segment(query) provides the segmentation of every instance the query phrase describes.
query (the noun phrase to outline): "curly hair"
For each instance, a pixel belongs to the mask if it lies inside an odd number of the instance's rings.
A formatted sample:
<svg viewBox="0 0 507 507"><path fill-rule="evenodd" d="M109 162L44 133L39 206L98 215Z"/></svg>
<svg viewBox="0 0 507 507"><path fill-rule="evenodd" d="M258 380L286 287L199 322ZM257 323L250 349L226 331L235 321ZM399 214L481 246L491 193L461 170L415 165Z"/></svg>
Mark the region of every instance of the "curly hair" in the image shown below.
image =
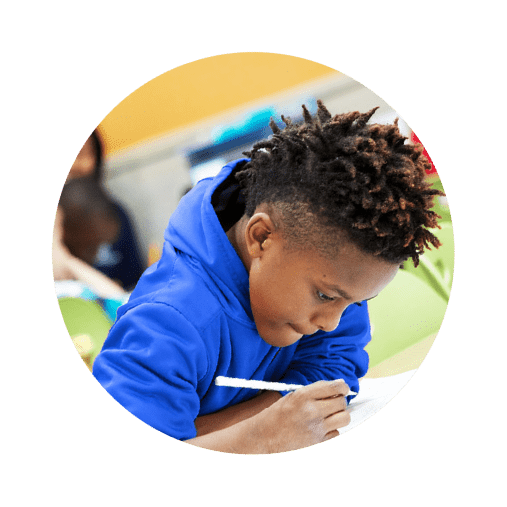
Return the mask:
<svg viewBox="0 0 507 507"><path fill-rule="evenodd" d="M367 124L378 107L365 113L353 112L332 116L320 100L315 118L303 104L304 123L297 124L281 115L286 126L282 131L271 118L270 124L273 134L270 138L256 143L250 151L243 153L251 159L236 175L246 199L246 215L251 217L259 205L264 203L277 210L287 241L305 247L311 242L327 252L339 246L340 230L363 251L393 263L401 263L411 257L417 267L421 253L432 245L437 248L441 241L426 228L440 227L436 220L442 218L432 210L434 195L444 195L441 191L432 188L425 178L427 169L431 167L423 152L422 145L405 144L406 138L399 131L397 118L393 125Z"/></svg>

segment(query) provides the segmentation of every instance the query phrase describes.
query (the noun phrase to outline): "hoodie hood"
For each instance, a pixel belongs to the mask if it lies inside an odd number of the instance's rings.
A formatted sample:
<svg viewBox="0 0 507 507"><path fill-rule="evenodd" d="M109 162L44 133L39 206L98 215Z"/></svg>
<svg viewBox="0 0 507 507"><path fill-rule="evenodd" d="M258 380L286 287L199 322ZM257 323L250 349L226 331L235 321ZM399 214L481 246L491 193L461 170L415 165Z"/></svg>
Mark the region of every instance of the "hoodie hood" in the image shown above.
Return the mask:
<svg viewBox="0 0 507 507"><path fill-rule="evenodd" d="M217 176L199 181L195 187L182 198L177 208L171 217L164 236L165 241L164 250L161 260L163 262L167 251L171 250L169 246L184 254L206 271L210 279L214 280L218 288L230 303L236 298L248 315L249 319L252 319L249 296L249 285L248 272L228 238L212 205L212 195L236 167L249 159L240 159L225 165Z"/></svg>

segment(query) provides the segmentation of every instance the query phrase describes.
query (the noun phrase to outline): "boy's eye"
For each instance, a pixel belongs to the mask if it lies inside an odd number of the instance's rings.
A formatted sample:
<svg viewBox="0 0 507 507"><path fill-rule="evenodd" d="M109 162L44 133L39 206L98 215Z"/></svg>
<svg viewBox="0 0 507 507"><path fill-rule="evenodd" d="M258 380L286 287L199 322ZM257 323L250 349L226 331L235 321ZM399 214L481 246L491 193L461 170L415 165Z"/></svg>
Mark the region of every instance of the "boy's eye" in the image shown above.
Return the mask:
<svg viewBox="0 0 507 507"><path fill-rule="evenodd" d="M336 298L331 297L326 295L320 291L317 291L317 296L319 300L324 301L332 301Z"/></svg>
<svg viewBox="0 0 507 507"><path fill-rule="evenodd" d="M333 301L337 298L328 296L327 295L318 290L317 289L316 295L317 293L317 298L321 301L327 302L329 301ZM362 303L361 302L357 302L353 304L357 305L355 306L361 307L362 305Z"/></svg>

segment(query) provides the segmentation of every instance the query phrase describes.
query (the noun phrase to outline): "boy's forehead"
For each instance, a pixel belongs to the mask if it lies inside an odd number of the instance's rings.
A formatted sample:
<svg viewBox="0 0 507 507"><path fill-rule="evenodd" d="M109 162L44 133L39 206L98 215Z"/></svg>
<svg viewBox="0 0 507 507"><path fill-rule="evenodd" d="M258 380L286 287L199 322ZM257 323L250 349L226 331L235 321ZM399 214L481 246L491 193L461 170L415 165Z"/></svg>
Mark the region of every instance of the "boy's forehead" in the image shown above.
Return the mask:
<svg viewBox="0 0 507 507"><path fill-rule="evenodd" d="M394 277L400 266L363 252L354 244L346 239L331 253L323 253L317 248L311 245L302 249L292 249L287 252L284 262L293 263L295 276L304 277L310 277L321 282L326 286L334 290L346 299L357 300L367 299L376 296Z"/></svg>
<svg viewBox="0 0 507 507"><path fill-rule="evenodd" d="M376 279L374 275L377 270L391 278L390 274L397 271L399 266L374 255L363 251L350 237L345 228L325 224L321 220L306 209L303 213L304 219L296 223L287 222L286 209L282 209L277 205L262 205L262 209L270 215L281 227L277 228L273 239L281 241L284 246L285 257L284 262L296 260L302 272L313 271L322 272L322 278L341 280L342 285L355 286L360 283L360 289L369 285L364 283L362 278L369 277Z"/></svg>

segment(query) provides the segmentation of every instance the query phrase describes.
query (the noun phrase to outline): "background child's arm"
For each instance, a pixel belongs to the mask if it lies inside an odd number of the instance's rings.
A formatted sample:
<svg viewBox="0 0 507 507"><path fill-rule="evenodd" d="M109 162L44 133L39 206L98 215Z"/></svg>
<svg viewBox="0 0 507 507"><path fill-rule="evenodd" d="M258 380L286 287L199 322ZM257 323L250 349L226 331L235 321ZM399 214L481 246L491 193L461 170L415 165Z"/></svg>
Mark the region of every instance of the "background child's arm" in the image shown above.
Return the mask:
<svg viewBox="0 0 507 507"><path fill-rule="evenodd" d="M265 391L251 399L217 412L203 416L198 417L195 421L195 425L197 432L197 436L202 436L231 426L254 416L280 399L282 396L279 392L271 391Z"/></svg>
<svg viewBox="0 0 507 507"><path fill-rule="evenodd" d="M320 381L293 392L277 401L255 415L230 426L186 441L194 446L231 453L256 454L282 452L303 448L338 436L338 429L349 424L350 416L346 409L345 395L350 388L343 382L329 381Z"/></svg>

